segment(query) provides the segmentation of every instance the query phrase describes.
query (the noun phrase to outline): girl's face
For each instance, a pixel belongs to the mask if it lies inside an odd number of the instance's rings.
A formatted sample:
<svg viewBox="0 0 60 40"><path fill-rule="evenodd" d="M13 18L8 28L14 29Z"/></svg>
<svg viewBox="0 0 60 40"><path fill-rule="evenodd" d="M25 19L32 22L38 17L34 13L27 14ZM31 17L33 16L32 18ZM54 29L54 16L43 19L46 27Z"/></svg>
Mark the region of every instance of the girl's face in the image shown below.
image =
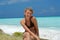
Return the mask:
<svg viewBox="0 0 60 40"><path fill-rule="evenodd" d="M32 16L32 12L30 10L26 10L25 15L25 16L30 18Z"/></svg>

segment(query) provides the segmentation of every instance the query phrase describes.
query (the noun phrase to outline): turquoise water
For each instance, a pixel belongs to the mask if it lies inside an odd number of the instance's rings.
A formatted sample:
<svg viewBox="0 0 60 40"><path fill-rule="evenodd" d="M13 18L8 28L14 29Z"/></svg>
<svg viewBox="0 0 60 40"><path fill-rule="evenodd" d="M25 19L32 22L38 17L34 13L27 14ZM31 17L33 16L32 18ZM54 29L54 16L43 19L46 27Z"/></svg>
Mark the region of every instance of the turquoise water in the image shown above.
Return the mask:
<svg viewBox="0 0 60 40"><path fill-rule="evenodd" d="M60 27L60 17L36 17L38 23L38 27L48 28L53 29L58 29L59 31ZM23 18L7 18L5 19L0 19L0 25L20 25L21 27L20 22Z"/></svg>

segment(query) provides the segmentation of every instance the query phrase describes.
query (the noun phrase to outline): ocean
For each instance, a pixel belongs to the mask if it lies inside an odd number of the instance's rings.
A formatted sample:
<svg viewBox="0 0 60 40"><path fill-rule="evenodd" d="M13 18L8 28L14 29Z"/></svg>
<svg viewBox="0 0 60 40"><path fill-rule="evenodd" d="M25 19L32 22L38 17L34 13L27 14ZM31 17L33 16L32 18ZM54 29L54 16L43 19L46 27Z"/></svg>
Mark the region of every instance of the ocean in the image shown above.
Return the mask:
<svg viewBox="0 0 60 40"><path fill-rule="evenodd" d="M45 38L51 40L60 40L60 17L36 17L38 25L39 30L39 34L41 38ZM24 18L1 18L0 21L0 29L1 29L6 33L11 34L15 32L24 32L24 30L20 23L20 21Z"/></svg>

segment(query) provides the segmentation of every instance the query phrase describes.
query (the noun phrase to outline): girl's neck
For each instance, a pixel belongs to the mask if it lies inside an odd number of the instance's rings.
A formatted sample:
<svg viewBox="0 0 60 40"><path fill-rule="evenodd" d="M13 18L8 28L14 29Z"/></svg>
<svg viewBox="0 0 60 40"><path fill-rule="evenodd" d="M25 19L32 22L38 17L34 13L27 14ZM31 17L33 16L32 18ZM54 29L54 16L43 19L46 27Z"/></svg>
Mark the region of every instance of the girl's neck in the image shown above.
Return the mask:
<svg viewBox="0 0 60 40"><path fill-rule="evenodd" d="M26 17L25 19L28 21L31 19Z"/></svg>

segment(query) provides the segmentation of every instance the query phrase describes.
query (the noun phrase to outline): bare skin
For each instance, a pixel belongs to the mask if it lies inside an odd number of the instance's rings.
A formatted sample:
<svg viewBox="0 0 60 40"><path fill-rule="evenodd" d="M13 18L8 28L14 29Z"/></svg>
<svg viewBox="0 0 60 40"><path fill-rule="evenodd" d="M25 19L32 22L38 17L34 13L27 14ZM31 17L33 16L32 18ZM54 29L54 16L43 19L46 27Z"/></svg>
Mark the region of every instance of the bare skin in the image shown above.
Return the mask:
<svg viewBox="0 0 60 40"><path fill-rule="evenodd" d="M36 38L36 40L40 40L39 37L39 32L38 28L37 21L35 17L32 17L31 21L33 22L34 26L35 27L29 28L25 25L25 20L27 20L27 25L30 25L30 20L28 19L32 16L31 11L27 10L25 13L26 18L25 16L25 18L20 21L22 22L20 22L23 27L24 28L26 32L24 32L23 37L24 35L24 39L22 40L34 40L32 39Z"/></svg>

